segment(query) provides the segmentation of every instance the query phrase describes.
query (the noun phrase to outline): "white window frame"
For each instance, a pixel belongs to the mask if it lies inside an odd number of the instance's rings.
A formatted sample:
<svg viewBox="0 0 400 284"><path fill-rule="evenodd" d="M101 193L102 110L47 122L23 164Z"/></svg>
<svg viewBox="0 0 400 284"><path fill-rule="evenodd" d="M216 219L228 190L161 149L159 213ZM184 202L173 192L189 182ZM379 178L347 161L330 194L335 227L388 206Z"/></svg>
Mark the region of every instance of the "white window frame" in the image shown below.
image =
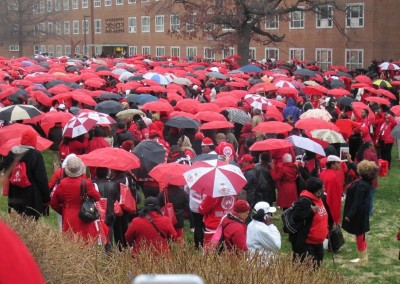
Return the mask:
<svg viewBox="0 0 400 284"><path fill-rule="evenodd" d="M128 0L128 4L136 4L136 0Z"/></svg>
<svg viewBox="0 0 400 284"><path fill-rule="evenodd" d="M164 32L165 20L164 15L156 15L155 18L155 32Z"/></svg>
<svg viewBox="0 0 400 284"><path fill-rule="evenodd" d="M102 46L100 45L96 45L95 48L95 53L98 57L99 56L102 54L103 50Z"/></svg>
<svg viewBox="0 0 400 284"><path fill-rule="evenodd" d="M79 4L78 0L72 0L72 9L75 10L79 9Z"/></svg>
<svg viewBox="0 0 400 284"><path fill-rule="evenodd" d="M179 32L180 30L180 20L179 16L175 15L171 15L170 18L170 31L173 32ZM176 23L175 21L176 19Z"/></svg>
<svg viewBox="0 0 400 284"><path fill-rule="evenodd" d="M104 6L107 7L112 6L112 0L104 0Z"/></svg>
<svg viewBox="0 0 400 284"><path fill-rule="evenodd" d="M83 21L82 19L82 34L84 35L86 34L87 36L90 32L90 24L88 19L84 19Z"/></svg>
<svg viewBox="0 0 400 284"><path fill-rule="evenodd" d="M60 22L56 22L55 25L55 32L57 35L61 35L62 33L62 23Z"/></svg>
<svg viewBox="0 0 400 284"><path fill-rule="evenodd" d="M203 58L206 60L213 61L215 60L215 51L210 47L204 47L204 54Z"/></svg>
<svg viewBox="0 0 400 284"><path fill-rule="evenodd" d="M327 15L322 14L320 10L321 10L321 7L317 8L318 9L318 13L316 15L316 28L323 29L329 28L333 28L333 6L331 5L324 5L322 7L327 8Z"/></svg>
<svg viewBox="0 0 400 284"><path fill-rule="evenodd" d="M305 12L303 11L293 11L295 12L290 12L289 16L290 18L289 25L289 29L304 29L305 25ZM296 23L299 23L299 26L296 25ZM299 8L305 8L303 7L299 6ZM298 19L296 19L296 17L301 17Z"/></svg>
<svg viewBox="0 0 400 284"><path fill-rule="evenodd" d="M141 51L142 49L142 55L149 55L151 54L151 50L150 46L142 46Z"/></svg>
<svg viewBox="0 0 400 284"><path fill-rule="evenodd" d="M13 45L9 45L9 51L12 52L19 52L19 45L15 44Z"/></svg>
<svg viewBox="0 0 400 284"><path fill-rule="evenodd" d="M75 47L74 54L80 54L81 53L80 50L81 50L79 45L76 45Z"/></svg>
<svg viewBox="0 0 400 284"><path fill-rule="evenodd" d="M345 65L349 70L359 68L363 68L364 64L364 49L345 49ZM357 57L357 61L359 62L351 62L351 58L349 58L350 53L358 53ZM361 61L360 59L361 56Z"/></svg>
<svg viewBox="0 0 400 284"><path fill-rule="evenodd" d="M48 56L53 57L54 55L54 45L49 45L48 48Z"/></svg>
<svg viewBox="0 0 400 284"><path fill-rule="evenodd" d="M72 28L73 30L73 34L79 34L79 22L78 20L74 20L72 24L73 28Z"/></svg>
<svg viewBox="0 0 400 284"><path fill-rule="evenodd" d="M166 55L165 51L165 47L163 46L156 46L155 49L155 56L158 57L165 57Z"/></svg>
<svg viewBox="0 0 400 284"><path fill-rule="evenodd" d="M46 26L45 23L39 23L38 26L39 24L39 28L38 29L41 35L44 35L45 33Z"/></svg>
<svg viewBox="0 0 400 284"><path fill-rule="evenodd" d="M279 60L279 48L265 48L265 57L263 58L268 59L274 58L275 60Z"/></svg>
<svg viewBox="0 0 400 284"><path fill-rule="evenodd" d="M89 0L82 0L82 9L85 9L89 7Z"/></svg>
<svg viewBox="0 0 400 284"><path fill-rule="evenodd" d="M55 11L61 11L62 5L62 1L60 0L55 0L55 4L54 7Z"/></svg>
<svg viewBox="0 0 400 284"><path fill-rule="evenodd" d="M45 7L46 9L45 4L45 0L41 0L39 3L39 13L43 13L46 11Z"/></svg>
<svg viewBox="0 0 400 284"><path fill-rule="evenodd" d="M131 56L136 55L138 54L138 50L137 46L128 46L128 55Z"/></svg>
<svg viewBox="0 0 400 284"><path fill-rule="evenodd" d="M102 19L96 19L95 18L94 23L95 34L101 34L102 32Z"/></svg>
<svg viewBox="0 0 400 284"><path fill-rule="evenodd" d="M192 13L188 19L188 22L186 24L186 31L189 32L194 32L196 27L195 24L196 26L196 13ZM192 26L194 27L191 27Z"/></svg>
<svg viewBox="0 0 400 284"><path fill-rule="evenodd" d="M346 28L364 28L365 22L365 4L363 3L350 3L346 5L346 15L345 19L346 23ZM353 8L359 8L358 15L360 16L356 17L351 17L351 13ZM360 23L361 20L361 25Z"/></svg>
<svg viewBox="0 0 400 284"><path fill-rule="evenodd" d="M186 48L186 53L187 57L193 57L197 56L198 52L197 51L197 47L193 46L190 46Z"/></svg>
<svg viewBox="0 0 400 284"><path fill-rule="evenodd" d="M47 0L47 12L50 13L53 11L53 0Z"/></svg>
<svg viewBox="0 0 400 284"><path fill-rule="evenodd" d="M40 45L35 45L34 44L33 49L34 54L39 54L40 50Z"/></svg>
<svg viewBox="0 0 400 284"><path fill-rule="evenodd" d="M235 54L235 48L233 47L226 47L228 48L224 48L222 51L222 59L224 59Z"/></svg>
<svg viewBox="0 0 400 284"><path fill-rule="evenodd" d="M289 48L289 60L291 60L296 59L300 61L304 61L304 57L305 49L303 48Z"/></svg>
<svg viewBox="0 0 400 284"><path fill-rule="evenodd" d="M148 16L142 16L141 19L141 32L144 33L149 33L150 31L150 17ZM147 23L144 23L144 21L147 21Z"/></svg>
<svg viewBox="0 0 400 284"><path fill-rule="evenodd" d="M255 47L249 47L249 59L256 60L257 56L256 51L257 51Z"/></svg>
<svg viewBox="0 0 400 284"><path fill-rule="evenodd" d="M41 45L40 48L40 52L45 53L46 53L47 49L46 45Z"/></svg>
<svg viewBox="0 0 400 284"><path fill-rule="evenodd" d="M54 29L54 25L53 22L48 22L47 25L47 29L48 33L53 33Z"/></svg>
<svg viewBox="0 0 400 284"><path fill-rule="evenodd" d="M62 50L62 45L56 45L56 49L55 53L56 57L58 57L62 56L62 52L63 48Z"/></svg>
<svg viewBox="0 0 400 284"><path fill-rule="evenodd" d="M178 46L171 46L170 49L170 54L171 58L173 56L180 57L180 47Z"/></svg>
<svg viewBox="0 0 400 284"><path fill-rule="evenodd" d="M265 20L265 29L268 30L275 30L279 29L279 15L271 15L270 17L266 17Z"/></svg>
<svg viewBox="0 0 400 284"><path fill-rule="evenodd" d="M135 17L128 17L128 33L136 33L137 31L137 18Z"/></svg>
<svg viewBox="0 0 400 284"><path fill-rule="evenodd" d="M117 6L122 5L124 5L124 0L116 0L116 4Z"/></svg>
<svg viewBox="0 0 400 284"><path fill-rule="evenodd" d="M96 8L101 7L101 0L93 0L93 6Z"/></svg>
<svg viewBox="0 0 400 284"><path fill-rule="evenodd" d="M64 48L64 54L67 55L71 55L71 45L65 45Z"/></svg>
<svg viewBox="0 0 400 284"><path fill-rule="evenodd" d="M322 70L328 70L329 66L331 66L333 62L333 49L331 48L316 48L315 53L315 60L318 66L322 68Z"/></svg>
<svg viewBox="0 0 400 284"><path fill-rule="evenodd" d="M70 21L64 21L63 30L64 30L64 34L70 34L71 30L70 32L71 28L71 24Z"/></svg>
<svg viewBox="0 0 400 284"><path fill-rule="evenodd" d="M70 7L69 2L70 0L63 0L63 10L69 10L69 5Z"/></svg>

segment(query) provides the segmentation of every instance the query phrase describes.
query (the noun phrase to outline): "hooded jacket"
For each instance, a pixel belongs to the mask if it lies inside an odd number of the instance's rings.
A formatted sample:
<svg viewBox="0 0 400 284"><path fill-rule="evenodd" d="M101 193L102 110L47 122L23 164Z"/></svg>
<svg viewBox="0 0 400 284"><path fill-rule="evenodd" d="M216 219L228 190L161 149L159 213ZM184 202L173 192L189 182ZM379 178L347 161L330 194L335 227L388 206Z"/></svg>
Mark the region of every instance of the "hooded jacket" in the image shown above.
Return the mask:
<svg viewBox="0 0 400 284"><path fill-rule="evenodd" d="M298 121L301 114L301 110L297 107L295 102L293 98L288 98L287 102L287 106L284 108L283 112L283 116L286 120L289 115L293 117L294 122L296 122Z"/></svg>

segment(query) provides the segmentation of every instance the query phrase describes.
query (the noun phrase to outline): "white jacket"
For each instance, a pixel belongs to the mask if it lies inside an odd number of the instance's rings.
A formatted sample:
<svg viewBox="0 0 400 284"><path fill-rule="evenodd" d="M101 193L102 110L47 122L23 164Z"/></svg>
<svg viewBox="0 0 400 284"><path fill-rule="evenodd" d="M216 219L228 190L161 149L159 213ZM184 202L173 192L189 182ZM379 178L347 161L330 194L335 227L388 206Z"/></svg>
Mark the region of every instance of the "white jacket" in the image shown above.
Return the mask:
<svg viewBox="0 0 400 284"><path fill-rule="evenodd" d="M274 251L280 250L281 246L281 236L276 226L272 224L270 225L265 224L265 223L253 220L247 225L247 232L246 241L249 252L253 253L257 251L262 254L272 255Z"/></svg>

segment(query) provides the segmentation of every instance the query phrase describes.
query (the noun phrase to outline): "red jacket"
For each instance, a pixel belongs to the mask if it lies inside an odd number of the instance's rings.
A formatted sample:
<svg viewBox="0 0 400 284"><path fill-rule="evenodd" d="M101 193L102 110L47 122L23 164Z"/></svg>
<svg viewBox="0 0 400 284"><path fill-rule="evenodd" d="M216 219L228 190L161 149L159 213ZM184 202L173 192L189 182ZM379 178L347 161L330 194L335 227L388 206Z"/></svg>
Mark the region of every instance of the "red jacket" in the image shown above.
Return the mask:
<svg viewBox="0 0 400 284"><path fill-rule="evenodd" d="M315 196L310 191L304 190L299 196L305 196L311 199L313 203L319 207L318 212L314 214L313 222L312 223L308 234L306 239L306 243L311 244L322 244L326 238L328 234L328 215L323 203L322 199Z"/></svg>
<svg viewBox="0 0 400 284"><path fill-rule="evenodd" d="M164 236L164 237L161 236L146 217L138 217L133 219L125 235L126 240L129 244L133 245L132 252L132 257L136 254L143 248L148 248L153 247L154 251L154 255L156 255L170 252L170 249L166 239L176 239L177 234L169 218L165 216L160 215L155 211L150 211L149 215L153 221L155 226L157 227Z"/></svg>
<svg viewBox="0 0 400 284"><path fill-rule="evenodd" d="M223 155L228 156L231 161L232 161L236 160L236 152L233 145L230 143L225 141L221 141L215 148L215 152L219 155Z"/></svg>
<svg viewBox="0 0 400 284"><path fill-rule="evenodd" d="M200 214L204 215L203 219L205 226L207 230L216 230L223 216L227 214L232 212L233 205L235 200L235 196L230 196L214 198L208 196L203 199L198 209Z"/></svg>
<svg viewBox="0 0 400 284"><path fill-rule="evenodd" d="M65 177L60 182L56 189L53 193L50 204L53 209L60 214L62 214L63 219L62 228L63 232L70 230L75 234L81 235L85 241L89 241L89 238L97 238L97 231L94 222L87 223L81 220L78 215L81 207L80 185L82 177L73 178L71 177ZM91 179L87 179L87 195L97 201L99 201L101 197L99 193L95 189Z"/></svg>
<svg viewBox="0 0 400 284"><path fill-rule="evenodd" d="M89 153L93 151L94 150L107 147L110 147L110 144L102 137L93 137L92 139L88 141L87 147L86 149L86 153Z"/></svg>
<svg viewBox="0 0 400 284"><path fill-rule="evenodd" d="M276 183L278 191L278 195L277 202L278 206L283 208L287 208L291 207L294 202L297 201L298 197L296 181L297 175L297 171L292 162L288 162L290 163L285 163L277 165L270 171L271 176Z"/></svg>
<svg viewBox="0 0 400 284"><path fill-rule="evenodd" d="M381 124L379 129L376 130L378 130L378 134L379 140L381 140L386 144L391 144L394 142L394 138L391 136L391 132L392 130L397 124L393 116L389 116L389 122L386 121L386 120Z"/></svg>
<svg viewBox="0 0 400 284"><path fill-rule="evenodd" d="M247 251L246 237L247 231L247 227L246 223L233 214L228 214L228 216L224 218L221 224L223 228L224 241L228 250L230 251L235 249L242 251Z"/></svg>
<svg viewBox="0 0 400 284"><path fill-rule="evenodd" d="M335 224L340 224L341 214L341 199L343 191L343 184L339 178L338 179L338 174L341 170L326 169L321 172L320 177L324 184L325 190L327 196L326 201L329 207L333 220Z"/></svg>

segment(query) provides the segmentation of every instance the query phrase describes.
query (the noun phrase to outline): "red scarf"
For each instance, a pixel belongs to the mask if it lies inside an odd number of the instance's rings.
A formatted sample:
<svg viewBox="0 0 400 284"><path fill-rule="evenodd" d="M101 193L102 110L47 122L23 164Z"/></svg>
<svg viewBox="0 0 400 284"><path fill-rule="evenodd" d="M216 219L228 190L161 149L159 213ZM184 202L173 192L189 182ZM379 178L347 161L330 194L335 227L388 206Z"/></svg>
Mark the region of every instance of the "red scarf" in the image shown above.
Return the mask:
<svg viewBox="0 0 400 284"><path fill-rule="evenodd" d="M244 173L249 170L253 169L255 167L254 163L250 163L252 164L249 164L246 166L242 168L241 167L242 173Z"/></svg>

